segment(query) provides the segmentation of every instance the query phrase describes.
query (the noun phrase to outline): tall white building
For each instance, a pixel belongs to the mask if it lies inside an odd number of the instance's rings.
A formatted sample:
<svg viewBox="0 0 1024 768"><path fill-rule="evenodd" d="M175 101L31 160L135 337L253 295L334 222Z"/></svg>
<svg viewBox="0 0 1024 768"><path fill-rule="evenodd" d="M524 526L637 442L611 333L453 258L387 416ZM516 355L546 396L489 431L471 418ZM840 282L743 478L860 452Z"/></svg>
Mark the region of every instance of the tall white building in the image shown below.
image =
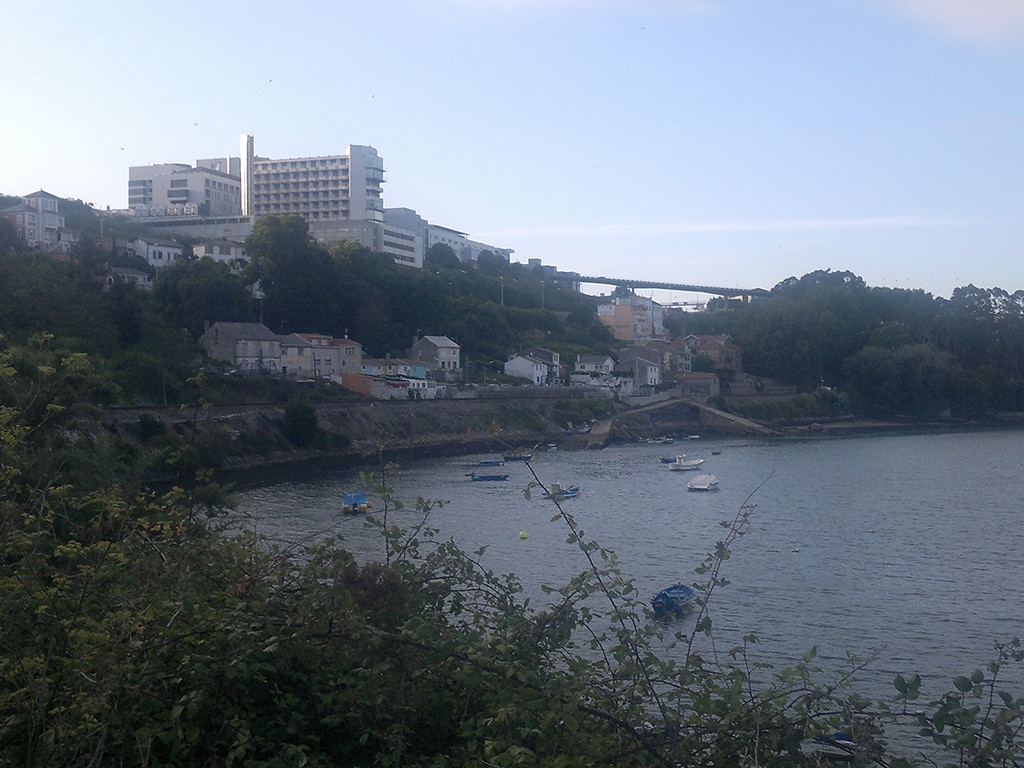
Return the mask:
<svg viewBox="0 0 1024 768"><path fill-rule="evenodd" d="M382 185L384 181L383 160L371 146L350 145L344 155L319 156L275 160L254 156L252 136L246 135L242 137L243 163L241 174L241 212L254 215L300 215L312 224L321 220L367 221L382 225L384 208Z"/></svg>

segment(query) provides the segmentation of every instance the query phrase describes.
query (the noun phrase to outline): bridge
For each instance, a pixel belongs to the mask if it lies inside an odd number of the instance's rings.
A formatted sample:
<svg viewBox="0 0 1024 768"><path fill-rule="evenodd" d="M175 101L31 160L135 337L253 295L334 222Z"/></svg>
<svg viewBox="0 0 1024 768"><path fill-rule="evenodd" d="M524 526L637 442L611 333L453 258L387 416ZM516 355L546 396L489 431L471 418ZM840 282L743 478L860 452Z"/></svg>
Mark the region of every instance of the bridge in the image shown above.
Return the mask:
<svg viewBox="0 0 1024 768"><path fill-rule="evenodd" d="M641 289L660 289L674 291L702 293L712 295L727 297L743 296L747 298L768 293L763 289L753 289L732 287L710 286L676 283L661 281L650 281L625 278L616 278L575 275L571 276L575 282L608 285L628 288L632 290ZM563 277L564 273L559 273L558 277Z"/></svg>

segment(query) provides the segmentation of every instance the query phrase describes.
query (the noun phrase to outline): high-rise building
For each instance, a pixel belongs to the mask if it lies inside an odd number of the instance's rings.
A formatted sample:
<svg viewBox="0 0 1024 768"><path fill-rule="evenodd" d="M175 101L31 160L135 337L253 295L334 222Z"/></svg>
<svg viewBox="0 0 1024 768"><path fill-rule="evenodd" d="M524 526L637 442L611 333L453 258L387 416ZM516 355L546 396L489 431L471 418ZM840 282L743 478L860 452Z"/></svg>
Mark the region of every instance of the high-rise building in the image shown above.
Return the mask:
<svg viewBox="0 0 1024 768"><path fill-rule="evenodd" d="M274 160L253 155L252 136L242 136L244 160L242 172L242 190L243 212L254 215L300 215L312 225L319 220L366 221L383 224L383 195L384 169L382 160L373 147L350 145L344 155L319 156Z"/></svg>

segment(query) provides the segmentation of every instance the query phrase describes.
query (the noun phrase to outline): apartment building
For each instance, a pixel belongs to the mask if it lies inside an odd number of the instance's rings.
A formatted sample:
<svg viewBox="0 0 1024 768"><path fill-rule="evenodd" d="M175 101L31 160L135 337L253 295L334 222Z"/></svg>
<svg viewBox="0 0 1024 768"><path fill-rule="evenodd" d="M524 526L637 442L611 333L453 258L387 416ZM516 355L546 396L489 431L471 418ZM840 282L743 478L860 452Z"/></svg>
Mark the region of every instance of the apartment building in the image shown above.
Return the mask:
<svg viewBox="0 0 1024 768"><path fill-rule="evenodd" d="M663 309L661 305L648 298L633 294L626 296L617 296L612 298L610 303L599 305L597 309L598 320L607 327L617 340L632 342L642 341L654 338L664 338L666 334L663 322Z"/></svg>

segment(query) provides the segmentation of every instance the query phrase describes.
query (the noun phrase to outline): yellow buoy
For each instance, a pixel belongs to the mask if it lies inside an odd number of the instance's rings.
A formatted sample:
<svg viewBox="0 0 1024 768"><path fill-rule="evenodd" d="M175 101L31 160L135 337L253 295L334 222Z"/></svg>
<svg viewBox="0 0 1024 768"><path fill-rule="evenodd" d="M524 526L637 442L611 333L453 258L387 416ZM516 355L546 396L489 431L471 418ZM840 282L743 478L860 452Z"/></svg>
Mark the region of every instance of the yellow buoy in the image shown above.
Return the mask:
<svg viewBox="0 0 1024 768"><path fill-rule="evenodd" d="M519 534L520 539L526 539L528 534L524 531L520 531Z"/></svg>

